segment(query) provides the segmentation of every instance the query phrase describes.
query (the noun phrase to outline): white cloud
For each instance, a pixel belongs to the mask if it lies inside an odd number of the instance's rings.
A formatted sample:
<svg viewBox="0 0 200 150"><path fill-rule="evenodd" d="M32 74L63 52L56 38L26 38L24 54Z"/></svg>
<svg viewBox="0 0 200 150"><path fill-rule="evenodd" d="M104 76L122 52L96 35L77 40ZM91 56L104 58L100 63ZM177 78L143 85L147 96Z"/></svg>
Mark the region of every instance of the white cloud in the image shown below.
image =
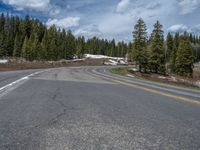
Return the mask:
<svg viewBox="0 0 200 150"><path fill-rule="evenodd" d="M101 37L102 35L102 34L97 25L87 25L89 26L85 26L83 27L78 29L74 32L75 36L84 36L88 38L91 38L95 36L97 37Z"/></svg>
<svg viewBox="0 0 200 150"><path fill-rule="evenodd" d="M177 25L172 25L168 30L168 31L173 33L177 32L182 33L185 31L188 31L190 29L188 27L182 24L175 24Z"/></svg>
<svg viewBox="0 0 200 150"><path fill-rule="evenodd" d="M101 22L99 22L99 30L103 33L103 37L111 40L111 39L115 38L118 41L124 39L122 40L129 41L132 37L132 32L134 28L134 23L136 19L136 18L128 14L121 14L113 13L109 13L104 16L102 16L101 20L105 20Z"/></svg>
<svg viewBox="0 0 200 150"><path fill-rule="evenodd" d="M200 34L200 24L197 25L191 28L191 32L195 34Z"/></svg>
<svg viewBox="0 0 200 150"><path fill-rule="evenodd" d="M128 9L130 4L130 0L122 0L118 3L116 11L119 13L125 13L123 12L127 11L127 9Z"/></svg>
<svg viewBox="0 0 200 150"><path fill-rule="evenodd" d="M179 0L179 5L181 9L181 10L180 14L185 15L185 14L189 14L196 10L196 9L200 8L200 0Z"/></svg>
<svg viewBox="0 0 200 150"><path fill-rule="evenodd" d="M151 3L146 6L147 9L154 9L158 8L162 6L161 3L157 2L153 2L155 3Z"/></svg>
<svg viewBox="0 0 200 150"><path fill-rule="evenodd" d="M58 19L49 19L46 24L48 25L46 26L50 26L55 25L58 27L63 28L75 27L79 26L79 24L80 18L78 17L66 17L68 18Z"/></svg>
<svg viewBox="0 0 200 150"><path fill-rule="evenodd" d="M171 26L168 30L169 32L176 33L177 32L182 33L186 31L190 33L196 34L200 34L200 24L189 27L185 25L181 24L179 24Z"/></svg>
<svg viewBox="0 0 200 150"><path fill-rule="evenodd" d="M20 10L27 9L31 9L39 11L43 11L49 9L50 5L50 0L3 0L4 3L7 4L14 6L16 9Z"/></svg>

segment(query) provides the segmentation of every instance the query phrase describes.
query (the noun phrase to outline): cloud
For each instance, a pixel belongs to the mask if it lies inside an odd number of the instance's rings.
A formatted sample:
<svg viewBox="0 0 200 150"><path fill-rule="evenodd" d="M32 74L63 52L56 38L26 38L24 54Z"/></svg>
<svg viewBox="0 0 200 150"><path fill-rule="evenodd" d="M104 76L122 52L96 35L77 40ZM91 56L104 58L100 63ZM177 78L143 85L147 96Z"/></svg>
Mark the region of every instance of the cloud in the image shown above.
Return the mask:
<svg viewBox="0 0 200 150"><path fill-rule="evenodd" d="M127 14L108 14L106 15L108 16L104 17L104 21L99 24L100 26L100 30L104 33L113 34L111 35L117 34L121 34L126 33L131 29L133 29L133 19L135 19L131 16Z"/></svg>
<svg viewBox="0 0 200 150"><path fill-rule="evenodd" d="M79 24L80 18L78 17L66 17L68 18L58 19L49 19L46 23L47 26L57 25L55 26L62 28L66 28L64 29L71 27L75 27L79 26Z"/></svg>
<svg viewBox="0 0 200 150"><path fill-rule="evenodd" d="M83 27L78 29L74 32L75 36L84 36L88 38L91 38L95 36L97 37L101 37L102 35L102 33L99 29L97 25L87 25L89 26L85 26Z"/></svg>
<svg viewBox="0 0 200 150"><path fill-rule="evenodd" d="M50 0L3 0L4 3L12 6L16 8L17 10L30 9L38 11L42 11L46 10L50 8Z"/></svg>
<svg viewBox="0 0 200 150"><path fill-rule="evenodd" d="M157 2L153 3L151 3L146 6L147 9L153 9L160 8L162 6L161 3Z"/></svg>
<svg viewBox="0 0 200 150"><path fill-rule="evenodd" d="M195 34L200 34L200 24L196 25L195 26L191 28L191 32Z"/></svg>
<svg viewBox="0 0 200 150"><path fill-rule="evenodd" d="M180 14L184 15L189 14L198 9L199 7L200 9L200 1L198 0L179 0L179 4L178 2L180 9L181 7L181 10Z"/></svg>
<svg viewBox="0 0 200 150"><path fill-rule="evenodd" d="M199 33L200 35L200 24L188 27L188 26L182 24L179 24L171 26L168 30L169 32L176 33L177 32L182 33L186 31L190 33L198 35Z"/></svg>
<svg viewBox="0 0 200 150"><path fill-rule="evenodd" d="M176 33L177 32L182 33L189 30L189 29L186 25L180 24L175 24L177 25L173 25L169 28L168 29L169 32Z"/></svg>
<svg viewBox="0 0 200 150"><path fill-rule="evenodd" d="M117 7L116 12L121 13L125 13L123 12L127 11L127 9L128 9L130 4L130 0L122 0L118 3Z"/></svg>

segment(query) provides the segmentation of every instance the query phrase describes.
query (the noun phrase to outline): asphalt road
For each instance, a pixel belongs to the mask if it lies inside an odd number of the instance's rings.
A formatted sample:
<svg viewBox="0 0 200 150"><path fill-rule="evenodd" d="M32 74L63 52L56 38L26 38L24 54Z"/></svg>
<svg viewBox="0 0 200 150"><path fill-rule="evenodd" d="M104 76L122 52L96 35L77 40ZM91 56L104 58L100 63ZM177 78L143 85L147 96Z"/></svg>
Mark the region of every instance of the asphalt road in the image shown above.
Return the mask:
<svg viewBox="0 0 200 150"><path fill-rule="evenodd" d="M109 73L105 67L78 67L74 68L63 68L44 70L35 70L4 72L0 72L0 150L86 150L129 150L136 149L144 150L148 149L157 150L200 150L200 91L182 88L120 76Z"/></svg>

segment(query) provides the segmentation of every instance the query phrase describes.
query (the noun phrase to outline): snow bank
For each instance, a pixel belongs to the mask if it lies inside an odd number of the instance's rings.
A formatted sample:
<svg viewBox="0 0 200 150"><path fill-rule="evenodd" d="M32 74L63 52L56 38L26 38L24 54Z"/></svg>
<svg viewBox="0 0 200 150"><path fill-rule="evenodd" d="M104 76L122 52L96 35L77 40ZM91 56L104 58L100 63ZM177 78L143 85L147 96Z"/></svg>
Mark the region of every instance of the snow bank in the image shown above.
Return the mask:
<svg viewBox="0 0 200 150"><path fill-rule="evenodd" d="M128 77L131 77L135 78L135 76L130 74L127 74Z"/></svg>
<svg viewBox="0 0 200 150"><path fill-rule="evenodd" d="M136 68L130 68L132 69L128 69L135 72L140 71Z"/></svg>
<svg viewBox="0 0 200 150"><path fill-rule="evenodd" d="M86 54L85 53L84 58L99 59L111 59L118 60L122 60L125 58L115 57L111 57L103 55L94 55L90 54Z"/></svg>
<svg viewBox="0 0 200 150"><path fill-rule="evenodd" d="M160 76L157 78L162 79L167 79L167 78L163 76Z"/></svg>
<svg viewBox="0 0 200 150"><path fill-rule="evenodd" d="M195 85L199 87L200 87L200 81L196 81L198 82L195 82Z"/></svg>
<svg viewBox="0 0 200 150"><path fill-rule="evenodd" d="M8 60L0 60L0 64L4 64L8 63Z"/></svg>
<svg viewBox="0 0 200 150"><path fill-rule="evenodd" d="M86 59L74 59L70 61L73 61L71 62L83 61Z"/></svg>
<svg viewBox="0 0 200 150"><path fill-rule="evenodd" d="M118 62L113 60L108 60L108 62L104 62L105 65L109 65L116 66L118 65Z"/></svg>

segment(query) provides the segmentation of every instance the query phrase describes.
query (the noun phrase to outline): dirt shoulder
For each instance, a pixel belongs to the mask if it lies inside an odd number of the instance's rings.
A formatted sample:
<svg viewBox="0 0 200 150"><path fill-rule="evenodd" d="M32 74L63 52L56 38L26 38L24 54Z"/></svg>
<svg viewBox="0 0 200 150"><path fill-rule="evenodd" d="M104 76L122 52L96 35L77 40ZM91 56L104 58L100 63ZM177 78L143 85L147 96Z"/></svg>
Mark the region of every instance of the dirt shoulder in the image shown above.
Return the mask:
<svg viewBox="0 0 200 150"><path fill-rule="evenodd" d="M69 60L51 61L35 61L31 62L20 59L9 59L7 63L0 63L0 71L7 71L18 70L31 69L35 69L52 68L62 67L85 66L98 66L103 65L106 60L107 59L85 59L73 60Z"/></svg>

